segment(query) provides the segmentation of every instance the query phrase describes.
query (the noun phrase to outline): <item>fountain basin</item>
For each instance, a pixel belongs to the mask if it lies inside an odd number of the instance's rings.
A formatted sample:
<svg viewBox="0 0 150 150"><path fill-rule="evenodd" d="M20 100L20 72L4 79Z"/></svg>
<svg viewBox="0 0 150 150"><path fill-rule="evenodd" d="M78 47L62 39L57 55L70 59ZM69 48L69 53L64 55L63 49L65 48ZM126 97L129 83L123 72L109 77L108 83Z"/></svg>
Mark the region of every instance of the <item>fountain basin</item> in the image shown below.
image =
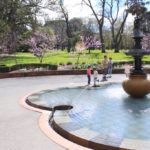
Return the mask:
<svg viewBox="0 0 150 150"><path fill-rule="evenodd" d="M123 81L122 85L125 91L131 96L136 98L140 98L145 96L146 95L150 92L150 81L148 80L146 75L130 75L128 80Z"/></svg>
<svg viewBox="0 0 150 150"><path fill-rule="evenodd" d="M41 109L47 108L51 111L55 111L48 124L53 127L54 130L67 139L81 145L94 149L136 149L140 145L132 143L140 143L144 150L144 147L148 147L150 150L150 128L149 130L150 122L150 117L149 119L150 111L150 94L140 100L135 98L130 97L125 93L120 84L110 84L95 88L91 87L64 88L54 90L47 90L35 93L27 97L27 101L33 106L38 108L42 107Z"/></svg>

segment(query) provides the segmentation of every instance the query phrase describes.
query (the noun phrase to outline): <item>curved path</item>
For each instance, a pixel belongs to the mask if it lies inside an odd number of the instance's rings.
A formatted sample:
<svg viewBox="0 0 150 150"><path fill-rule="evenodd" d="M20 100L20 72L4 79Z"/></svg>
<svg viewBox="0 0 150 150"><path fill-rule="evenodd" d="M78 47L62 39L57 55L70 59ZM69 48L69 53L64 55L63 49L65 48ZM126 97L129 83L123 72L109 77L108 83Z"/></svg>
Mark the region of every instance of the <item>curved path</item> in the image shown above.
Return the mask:
<svg viewBox="0 0 150 150"><path fill-rule="evenodd" d="M58 145L49 139L40 129L38 124L39 118L41 114L28 110L24 108L19 105L19 100L24 96L30 93L36 92L45 89L49 89L53 88L64 87L67 85L86 85L86 81L87 81L86 75L76 75L71 76L50 76L34 77L18 78L0 79L0 150L31 150L29 149L36 150L64 150L66 149ZM110 79L108 80L112 81L121 81L125 79L125 75L112 75L114 76Z"/></svg>

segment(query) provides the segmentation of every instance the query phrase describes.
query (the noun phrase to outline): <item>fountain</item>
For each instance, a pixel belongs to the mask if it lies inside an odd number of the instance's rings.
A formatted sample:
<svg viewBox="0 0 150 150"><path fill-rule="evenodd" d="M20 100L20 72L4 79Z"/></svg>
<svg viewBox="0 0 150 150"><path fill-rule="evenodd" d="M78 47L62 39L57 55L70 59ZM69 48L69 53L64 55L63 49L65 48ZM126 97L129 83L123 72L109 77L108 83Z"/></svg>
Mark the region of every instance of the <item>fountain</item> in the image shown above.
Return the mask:
<svg viewBox="0 0 150 150"><path fill-rule="evenodd" d="M47 124L52 127L55 131L63 137L73 142L88 148L96 149L101 150L117 150L141 149L146 150L150 149L150 116L150 94L148 94L150 91L150 82L142 68L142 58L144 54L149 54L149 51L142 49L141 42L143 35L140 29L141 25L141 14L143 14L144 8L137 3L136 5L137 9L134 24L134 33L133 37L135 41L134 48L126 53L128 55L132 55L135 61L134 68L130 75L130 78L122 83L124 90L121 88L121 84L117 83L113 83L103 84L99 87L72 87L60 88L52 90L47 90L41 91L37 93L33 93L24 99L25 103L25 107L27 107L26 104L33 107L33 111L34 110L41 112L45 119L45 125L42 129L47 136L52 138L56 142L61 141L56 138L50 135L51 130L47 130ZM48 117L46 117L48 112L51 112ZM133 97L129 97L126 93L127 93ZM140 101L136 98L141 98ZM148 95L144 97L147 93ZM72 149L67 147L66 147L68 149ZM75 149L79 149L74 147L73 147ZM124 89L126 92L125 94Z"/></svg>
<svg viewBox="0 0 150 150"><path fill-rule="evenodd" d="M127 10L133 15L137 15L135 16L133 34L133 38L135 42L133 49L126 52L126 55L130 55L134 57L134 67L130 74L129 79L124 81L123 82L122 84L123 88L130 96L138 98L144 97L146 95L150 92L150 82L147 78L147 76L142 67L142 57L145 55L149 55L150 53L150 51L142 49L142 45L141 42L143 38L143 34L141 30L141 25L143 16L146 15L146 9L140 2L142 1L136 0L132 0L130 3L130 8Z"/></svg>
<svg viewBox="0 0 150 150"><path fill-rule="evenodd" d="M47 126L47 121L52 128L63 137L82 146L98 150L126 150L133 149L140 150L138 149L146 150L150 149L150 116L150 94L140 100L128 96L122 88L120 83L108 83L95 88L93 87L89 88L85 87L74 87L60 88L53 90L47 90L36 93L34 93L26 98L26 103L33 107L43 110L43 115L46 109L47 110L52 113L46 121L45 123ZM58 138L50 136L53 140ZM49 131L46 130L46 134L48 135ZM113 94L116 92L117 90L117 94Z"/></svg>

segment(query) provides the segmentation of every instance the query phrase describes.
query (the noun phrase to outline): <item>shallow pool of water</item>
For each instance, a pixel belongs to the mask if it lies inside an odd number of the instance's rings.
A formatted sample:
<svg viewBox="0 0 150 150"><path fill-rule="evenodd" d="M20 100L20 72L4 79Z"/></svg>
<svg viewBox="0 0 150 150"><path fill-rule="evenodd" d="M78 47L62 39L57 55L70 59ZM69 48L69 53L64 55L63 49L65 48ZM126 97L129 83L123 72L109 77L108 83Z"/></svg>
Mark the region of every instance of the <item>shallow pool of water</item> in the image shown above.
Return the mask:
<svg viewBox="0 0 150 150"><path fill-rule="evenodd" d="M72 105L74 108L67 112L72 121L76 124L80 125L80 127L86 127L94 131L95 131L104 136L110 135L113 137L121 138L150 140L150 94L145 97L146 98L140 99L135 99L128 96L123 90L121 84L108 84L110 85L105 85L101 87L91 88L87 87L71 88L65 88L54 90L49 90L39 93L39 98L32 100L29 95L29 100L38 105L53 107L57 105Z"/></svg>

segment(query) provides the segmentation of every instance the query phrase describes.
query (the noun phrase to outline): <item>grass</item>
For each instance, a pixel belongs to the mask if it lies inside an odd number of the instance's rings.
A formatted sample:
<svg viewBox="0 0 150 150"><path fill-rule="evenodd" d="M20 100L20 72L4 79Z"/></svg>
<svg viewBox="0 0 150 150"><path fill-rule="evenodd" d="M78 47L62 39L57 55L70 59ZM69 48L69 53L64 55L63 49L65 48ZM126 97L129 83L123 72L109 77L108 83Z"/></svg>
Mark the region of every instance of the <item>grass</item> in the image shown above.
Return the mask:
<svg viewBox="0 0 150 150"><path fill-rule="evenodd" d="M80 54L75 52L69 53L66 52L68 51L50 51L46 53L44 58L43 59L43 63L54 64L66 64L69 62L71 62L73 64L77 63L78 57L80 55L79 59L79 63L81 64L84 63L88 64L99 63L102 61L104 55L107 55L108 57L112 57L112 58L114 62L123 61L127 61L132 60L134 59L130 56L127 56L125 55L123 50L118 53L114 53L113 51L109 50L106 51L106 53L101 53L101 51L99 50L92 50L90 55L87 50L85 50ZM6 57L0 60L0 64L4 64L10 66L16 64L16 61L17 59L17 63L20 64L35 63L39 63L39 59L36 57L31 53L17 53L16 58L16 59L15 61L15 57L9 56L10 57ZM150 57L149 56L145 56L144 59L144 61L150 61Z"/></svg>

